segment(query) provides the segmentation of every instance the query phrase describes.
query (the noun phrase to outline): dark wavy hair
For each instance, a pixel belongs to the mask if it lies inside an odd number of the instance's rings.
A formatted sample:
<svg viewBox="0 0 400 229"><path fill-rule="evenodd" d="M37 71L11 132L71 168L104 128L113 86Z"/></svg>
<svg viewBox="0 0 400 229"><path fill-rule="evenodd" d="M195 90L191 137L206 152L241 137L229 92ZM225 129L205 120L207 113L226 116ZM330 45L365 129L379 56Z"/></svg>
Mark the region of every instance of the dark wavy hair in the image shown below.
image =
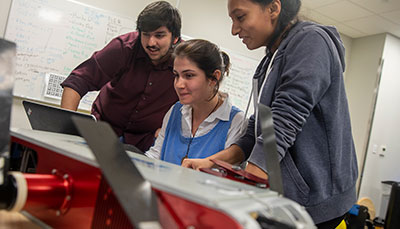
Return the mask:
<svg viewBox="0 0 400 229"><path fill-rule="evenodd" d="M177 8L174 7L169 3L165 1L157 1L152 3L151 3L144 8L138 16L136 24L137 24L137 30L140 32L150 32L155 30L165 25L172 34L173 38L180 38L181 34L181 16Z"/></svg>
<svg viewBox="0 0 400 229"><path fill-rule="evenodd" d="M219 49L218 46L206 40L200 39L194 39L182 42L174 49L173 56L174 58L179 57L186 57L197 65L205 74L207 78L216 81L216 85L214 93L211 99L218 93L220 83L223 79L224 75L229 75L230 59L228 55L224 52ZM213 75L216 69L221 71L221 76L219 80Z"/></svg>
<svg viewBox="0 0 400 229"><path fill-rule="evenodd" d="M269 43L267 46L271 46L278 38L283 32L285 28L290 24L288 23L294 22L298 20L298 15L301 5L301 1L299 0L280 0L281 4L281 11L279 16L276 30L275 30ZM275 0L250 0L253 2L257 4L258 4L264 8L268 5L274 1Z"/></svg>

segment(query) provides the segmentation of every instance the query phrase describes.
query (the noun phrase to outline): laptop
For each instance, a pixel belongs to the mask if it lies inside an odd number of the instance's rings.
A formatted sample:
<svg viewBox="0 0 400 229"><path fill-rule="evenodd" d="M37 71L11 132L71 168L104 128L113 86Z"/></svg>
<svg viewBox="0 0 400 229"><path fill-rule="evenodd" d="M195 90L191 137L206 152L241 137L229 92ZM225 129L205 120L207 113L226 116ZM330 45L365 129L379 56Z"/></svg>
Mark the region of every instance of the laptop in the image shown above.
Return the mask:
<svg viewBox="0 0 400 229"><path fill-rule="evenodd" d="M60 133L81 136L79 132L75 127L71 118L74 117L79 117L90 120L95 121L96 119L93 115L74 111L64 109L35 102L24 100L23 105L31 126L33 130L39 130Z"/></svg>

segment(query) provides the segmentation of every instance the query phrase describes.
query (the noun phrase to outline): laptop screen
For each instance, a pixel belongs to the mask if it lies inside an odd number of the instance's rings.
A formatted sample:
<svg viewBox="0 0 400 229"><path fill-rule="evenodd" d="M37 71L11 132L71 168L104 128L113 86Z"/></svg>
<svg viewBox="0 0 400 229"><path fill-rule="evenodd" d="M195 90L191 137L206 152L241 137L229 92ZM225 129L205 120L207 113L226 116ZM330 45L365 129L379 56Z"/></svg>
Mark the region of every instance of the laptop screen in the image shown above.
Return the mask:
<svg viewBox="0 0 400 229"><path fill-rule="evenodd" d="M95 121L97 119L92 115L88 114L64 109L56 107L34 102L26 100L22 102L29 121L31 125L32 129L53 132L80 136L79 132L75 127L71 118L74 117L80 117Z"/></svg>

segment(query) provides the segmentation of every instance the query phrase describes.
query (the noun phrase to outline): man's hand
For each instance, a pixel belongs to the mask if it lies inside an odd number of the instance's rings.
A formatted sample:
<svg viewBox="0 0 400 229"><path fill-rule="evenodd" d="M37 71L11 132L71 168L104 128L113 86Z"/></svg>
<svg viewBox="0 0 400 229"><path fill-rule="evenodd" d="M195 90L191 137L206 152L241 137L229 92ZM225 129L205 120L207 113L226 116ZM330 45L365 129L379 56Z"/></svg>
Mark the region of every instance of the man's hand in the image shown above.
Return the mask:
<svg viewBox="0 0 400 229"><path fill-rule="evenodd" d="M155 132L154 137L157 138L161 130L161 128L158 128Z"/></svg>
<svg viewBox="0 0 400 229"><path fill-rule="evenodd" d="M81 98L79 94L79 93L72 89L67 87L64 87L63 94L62 93L61 108L77 111L78 106Z"/></svg>

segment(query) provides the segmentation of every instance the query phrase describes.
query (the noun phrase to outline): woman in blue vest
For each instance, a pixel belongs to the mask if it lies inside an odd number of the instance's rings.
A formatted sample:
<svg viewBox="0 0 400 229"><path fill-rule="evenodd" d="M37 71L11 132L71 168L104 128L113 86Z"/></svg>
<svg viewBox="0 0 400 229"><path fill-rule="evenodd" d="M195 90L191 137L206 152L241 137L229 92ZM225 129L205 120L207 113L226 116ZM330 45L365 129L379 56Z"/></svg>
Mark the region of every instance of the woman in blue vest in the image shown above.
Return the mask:
<svg viewBox="0 0 400 229"><path fill-rule="evenodd" d="M160 159L169 162L180 165L185 158L206 158L228 147L239 139L244 119L244 113L231 104L227 95L218 91L220 83L225 75L229 73L230 60L227 54L220 51L216 45L208 41L199 39L195 39L183 42L176 47L174 53L174 67L173 71L175 75L174 86L179 98L178 102L172 106L164 118L162 127L159 133L154 146L145 153L148 157Z"/></svg>

